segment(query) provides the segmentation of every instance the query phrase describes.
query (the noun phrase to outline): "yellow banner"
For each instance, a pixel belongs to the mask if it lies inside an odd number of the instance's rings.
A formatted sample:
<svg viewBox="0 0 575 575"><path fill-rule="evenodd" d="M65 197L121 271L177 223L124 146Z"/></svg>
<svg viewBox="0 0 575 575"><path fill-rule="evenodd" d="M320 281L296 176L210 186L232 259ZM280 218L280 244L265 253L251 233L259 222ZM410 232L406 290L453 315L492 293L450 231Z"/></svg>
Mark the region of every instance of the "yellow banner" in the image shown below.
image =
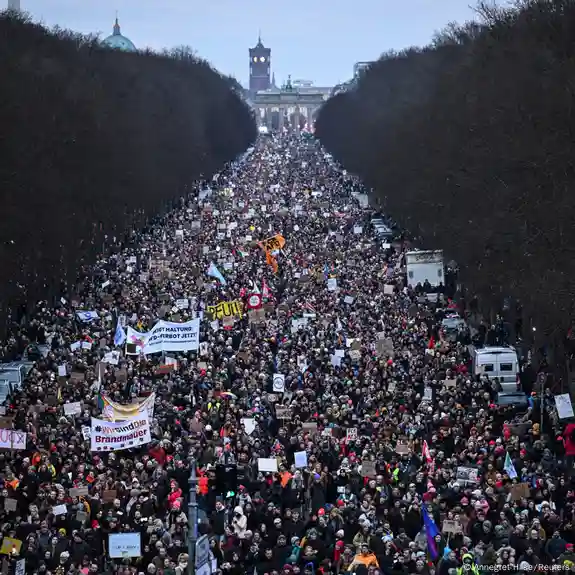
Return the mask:
<svg viewBox="0 0 575 575"><path fill-rule="evenodd" d="M102 396L104 407L102 411L102 418L111 421L124 421L140 414L144 412L148 412L149 417L153 418L155 399L155 393L153 393L146 398L127 405L117 403L105 396Z"/></svg>
<svg viewBox="0 0 575 575"><path fill-rule="evenodd" d="M218 319L222 319L225 317L237 316L241 318L243 315L243 302L240 300L232 300L234 301L221 302L214 306L207 306L207 310L210 315L211 313L212 320Z"/></svg>

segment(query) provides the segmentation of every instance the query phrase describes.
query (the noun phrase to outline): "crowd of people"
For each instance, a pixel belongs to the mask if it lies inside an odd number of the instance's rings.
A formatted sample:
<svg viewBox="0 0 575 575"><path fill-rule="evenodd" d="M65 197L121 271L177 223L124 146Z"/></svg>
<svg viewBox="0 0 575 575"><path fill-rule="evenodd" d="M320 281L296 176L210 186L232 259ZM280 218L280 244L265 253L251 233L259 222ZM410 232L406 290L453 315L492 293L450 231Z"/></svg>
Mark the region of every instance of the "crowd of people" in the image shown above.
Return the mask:
<svg viewBox="0 0 575 575"><path fill-rule="evenodd" d="M516 407L498 406L496 385L485 376L472 376L467 345L443 339L438 320L448 296L430 297L406 286L402 243L377 238L370 223L374 213L357 202L360 183L340 169L312 138L264 136L245 157L183 199L180 206L135 235L131 244L83 273L75 289L63 292L54 305L40 301L32 307L1 348L5 357L26 352L36 360L21 388L14 386L5 404L2 427L26 432L26 447L0 452L2 548L6 565L23 573L61 575L88 573L179 575L188 572L188 507L190 466L197 468L198 536L209 536L209 570L220 575L295 575L355 573L377 575L454 575L488 568L523 572L575 567L575 486L571 483L575 443L556 417L547 417L543 434L535 401L521 414ZM112 451L91 451L91 417L105 419L105 405L134 406L150 398L151 443ZM185 322L200 318L198 351L143 354L130 333L147 333L157 321ZM111 556L110 535L139 533L139 556Z"/></svg>

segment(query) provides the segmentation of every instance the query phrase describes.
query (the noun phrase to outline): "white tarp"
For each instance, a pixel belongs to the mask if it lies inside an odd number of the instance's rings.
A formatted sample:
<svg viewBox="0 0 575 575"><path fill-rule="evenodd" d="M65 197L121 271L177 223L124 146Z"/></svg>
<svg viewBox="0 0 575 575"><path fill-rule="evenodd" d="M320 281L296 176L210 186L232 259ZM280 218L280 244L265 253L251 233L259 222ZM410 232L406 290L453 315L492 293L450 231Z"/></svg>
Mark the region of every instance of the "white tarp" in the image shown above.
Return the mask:
<svg viewBox="0 0 575 575"><path fill-rule="evenodd" d="M114 451L133 448L150 443L151 441L150 425L147 411L122 422L111 422L91 417L91 428L90 433L91 451Z"/></svg>

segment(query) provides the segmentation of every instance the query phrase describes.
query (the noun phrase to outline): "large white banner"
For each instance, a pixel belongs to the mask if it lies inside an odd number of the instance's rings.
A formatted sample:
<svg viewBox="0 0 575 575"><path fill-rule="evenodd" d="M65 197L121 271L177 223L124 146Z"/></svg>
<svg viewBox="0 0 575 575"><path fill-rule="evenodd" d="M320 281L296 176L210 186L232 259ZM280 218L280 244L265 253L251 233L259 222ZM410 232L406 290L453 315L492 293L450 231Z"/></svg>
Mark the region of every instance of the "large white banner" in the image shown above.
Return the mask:
<svg viewBox="0 0 575 575"><path fill-rule="evenodd" d="M134 448L151 442L150 424L147 411L121 422L112 422L91 417L91 429L90 433L91 451L114 451Z"/></svg>
<svg viewBox="0 0 575 575"><path fill-rule="evenodd" d="M179 323L164 321L160 321L148 332L143 349L145 355L163 352L196 351L199 349L199 341L200 319L196 319L183 323Z"/></svg>

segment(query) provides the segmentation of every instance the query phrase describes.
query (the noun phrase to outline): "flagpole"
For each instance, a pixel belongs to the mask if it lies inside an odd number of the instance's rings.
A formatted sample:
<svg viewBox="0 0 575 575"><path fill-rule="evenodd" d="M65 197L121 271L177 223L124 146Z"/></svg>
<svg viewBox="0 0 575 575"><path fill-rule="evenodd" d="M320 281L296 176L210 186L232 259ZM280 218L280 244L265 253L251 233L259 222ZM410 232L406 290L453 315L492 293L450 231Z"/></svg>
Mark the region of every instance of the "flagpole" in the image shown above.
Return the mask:
<svg viewBox="0 0 575 575"><path fill-rule="evenodd" d="M197 507L196 488L197 484L196 463L195 458L192 458L190 465L189 488L188 521L188 571L189 575L193 575L195 570L195 551L197 539L197 528L198 524L197 513L198 505Z"/></svg>

